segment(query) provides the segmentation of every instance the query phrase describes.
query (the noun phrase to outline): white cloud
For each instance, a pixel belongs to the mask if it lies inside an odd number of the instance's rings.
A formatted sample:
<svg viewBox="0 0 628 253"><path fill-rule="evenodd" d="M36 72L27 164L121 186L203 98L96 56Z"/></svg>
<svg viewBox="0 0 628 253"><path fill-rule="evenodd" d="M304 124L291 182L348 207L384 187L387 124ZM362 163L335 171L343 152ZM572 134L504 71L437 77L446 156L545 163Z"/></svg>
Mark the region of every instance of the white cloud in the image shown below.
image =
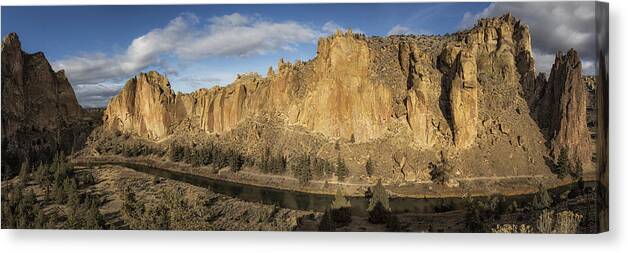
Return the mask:
<svg viewBox="0 0 628 253"><path fill-rule="evenodd" d="M197 89L201 87L205 87L209 86L214 85L224 84L225 82L222 78L205 76L198 77L194 77L184 76L184 77L177 78L174 80L178 84L184 86L189 89Z"/></svg>
<svg viewBox="0 0 628 253"><path fill-rule="evenodd" d="M404 26L398 25L393 26L388 33L388 35L400 35L411 34L415 33L409 28Z"/></svg>
<svg viewBox="0 0 628 253"><path fill-rule="evenodd" d="M424 34L429 34L430 32L426 30L422 29L417 30L404 26L397 24L390 29L387 35L408 35L413 34L417 35Z"/></svg>
<svg viewBox="0 0 628 253"><path fill-rule="evenodd" d="M240 56L260 54L280 49L289 49L300 43L312 42L319 36L319 32L305 25L290 21L282 22L270 22L235 13L230 15L209 18L203 26L199 27L199 19L192 14L184 14L170 21L165 27L155 29L133 40L124 53L109 56L98 53L76 56L60 60L53 63L55 69L65 69L70 80L75 84L99 83L112 80L119 81L127 78L148 67L155 66L161 67L168 72L174 72L174 68L162 59L169 55L185 61L194 60L215 56Z"/></svg>
<svg viewBox="0 0 628 253"><path fill-rule="evenodd" d="M119 87L111 84L121 82L150 67L155 68L161 68L166 74L177 75L178 65L184 65L190 62L216 56L248 56L262 54L278 50L292 50L298 43L313 43L320 35L320 31L299 23L290 21L274 22L234 13L230 15L213 17L201 22L198 17L192 14L183 14L170 21L166 26L154 29L143 35L134 39L126 49L121 53L110 55L99 53L84 54L59 60L52 63L55 69L64 69L68 77L77 91L77 96L81 104L88 106L100 106L119 91ZM183 80L186 84L193 85L208 79L195 78L197 80Z"/></svg>
<svg viewBox="0 0 628 253"><path fill-rule="evenodd" d="M565 52L571 48L576 49L583 61L583 71L588 74L595 73L595 67L592 63L596 61L595 34L595 2L501 2L493 3L479 13L465 13L460 24L461 29L473 26L478 18L499 16L509 12L530 26L534 54L538 71L549 72L556 52L561 51Z"/></svg>
<svg viewBox="0 0 628 253"><path fill-rule="evenodd" d="M74 85L75 93L76 91L77 98L80 104L85 107L104 107L108 102L110 98L118 93L122 87L122 85L113 83L100 83L98 84L82 84Z"/></svg>
<svg viewBox="0 0 628 253"><path fill-rule="evenodd" d="M338 30L345 32L347 31L347 28L341 26L333 21L328 21L323 25L321 29L322 29L323 33L328 34L333 34ZM353 33L360 34L358 33L365 34L363 31L358 28L351 28Z"/></svg>

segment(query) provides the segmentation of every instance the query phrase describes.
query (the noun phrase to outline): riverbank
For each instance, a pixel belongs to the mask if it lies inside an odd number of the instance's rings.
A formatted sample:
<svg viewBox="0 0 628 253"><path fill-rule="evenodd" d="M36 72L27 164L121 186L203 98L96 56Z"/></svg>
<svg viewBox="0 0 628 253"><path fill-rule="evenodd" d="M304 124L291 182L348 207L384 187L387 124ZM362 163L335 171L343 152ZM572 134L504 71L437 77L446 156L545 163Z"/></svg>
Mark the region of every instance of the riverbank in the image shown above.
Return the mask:
<svg viewBox="0 0 628 253"><path fill-rule="evenodd" d="M237 197L227 196L212 189L212 195L219 196L222 201L212 205L213 213L221 217L217 224L215 219L212 223L215 229L240 230L257 230L262 227L266 230L289 230L312 231L317 230L320 222L320 212L309 210L317 207L326 208L333 197L329 196L327 201L317 200L315 194L293 193L272 197L274 192L255 192L250 185L242 189L233 189L239 194L253 196L257 198L265 197L293 199L287 201L300 206L284 206L285 202L276 204L260 203L265 201L254 201ZM468 207L461 198L449 199L414 199L392 198L390 204L400 223L399 231L426 232L467 232ZM176 178L179 172L162 177L151 174L162 169L154 168L148 173L115 165L95 165L87 167L75 167L79 170L90 171L97 176L99 182L115 182L115 185L99 183L102 189L119 189L130 186L144 199L151 199L161 190L171 191L176 188L191 192L192 197L205 196L206 186L200 186L195 182L188 182L189 178L205 178L191 175L185 178ZM578 186L570 185L549 190L554 201L553 210L571 210L584 215L585 219L579 229L578 233L592 233L597 228L595 186L585 186L577 190ZM539 215L540 210L530 210L527 206L532 198L528 196L512 196L499 200L500 205L508 208L493 210L504 214L496 220L491 220L486 227L493 227L499 224L517 224L524 220L530 225ZM352 206L352 221L349 225L338 228L337 231L390 231L384 224L371 224L363 212L368 201L363 197L358 199L350 198ZM119 190L104 194L104 196L115 196ZM423 209L412 209L408 202ZM278 210L279 214L287 214L278 216L271 210ZM493 201L485 198L476 198L481 201ZM110 205L115 205L116 201L112 201ZM284 193L288 191L275 190Z"/></svg>
<svg viewBox="0 0 628 253"><path fill-rule="evenodd" d="M75 164L90 164L127 163L148 166L170 171L205 177L216 180L221 180L234 183L316 194L333 195L340 186L346 196L363 197L370 186L374 185L377 179L373 178L363 182L350 181L346 182L341 182L332 179L326 180L313 180L304 185L296 179L288 176L263 174L257 173L251 168L244 168L240 171L234 172L227 168L217 169L210 167L199 167L181 163L177 163L165 160L146 157L131 158L118 156L81 156L72 158L71 162ZM415 198L419 199L432 198L469 197L476 197L498 195L508 196L530 194L538 191L538 186L542 184L546 188L553 188L574 182L569 178L559 179L553 175L532 175L530 176L460 178L456 179L456 185L438 184L428 181L405 182L396 184L384 184L392 198ZM594 175L586 174L582 178L586 181L594 181Z"/></svg>

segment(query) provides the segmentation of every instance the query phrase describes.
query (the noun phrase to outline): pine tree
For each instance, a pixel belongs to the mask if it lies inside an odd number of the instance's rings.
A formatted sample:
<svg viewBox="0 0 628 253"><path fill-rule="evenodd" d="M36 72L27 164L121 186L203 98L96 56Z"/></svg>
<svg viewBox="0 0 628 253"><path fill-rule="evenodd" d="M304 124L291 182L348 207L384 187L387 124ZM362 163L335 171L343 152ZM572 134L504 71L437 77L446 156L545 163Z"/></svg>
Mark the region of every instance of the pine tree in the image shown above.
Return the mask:
<svg viewBox="0 0 628 253"><path fill-rule="evenodd" d="M71 208L78 208L80 205L80 199L79 195L77 191L77 187L76 183L74 179L69 177L65 179L63 186L63 191L65 192L65 196L67 196L67 202Z"/></svg>
<svg viewBox="0 0 628 253"><path fill-rule="evenodd" d="M334 200L332 203L331 207L332 209L349 208L351 207L351 203L346 199L340 188L338 188L336 192Z"/></svg>
<svg viewBox="0 0 628 253"><path fill-rule="evenodd" d="M439 184L443 184L449 180L449 165L445 159L438 164L435 164L431 162L430 162L428 166L430 170L429 175L430 173L431 181L432 181Z"/></svg>
<svg viewBox="0 0 628 253"><path fill-rule="evenodd" d="M29 180L29 176L30 172L29 167L27 162L26 161L22 163L21 166L19 174L20 184L23 186L25 186Z"/></svg>
<svg viewBox="0 0 628 253"><path fill-rule="evenodd" d="M48 224L48 220L44 213L43 209L38 206L35 207L35 212L36 216L34 222L34 228L37 229L42 229L47 228L46 225Z"/></svg>
<svg viewBox="0 0 628 253"><path fill-rule="evenodd" d="M41 163L40 163L37 168L35 172L35 179L37 182L37 183L46 188L48 187L48 183L49 173L48 168Z"/></svg>
<svg viewBox="0 0 628 253"><path fill-rule="evenodd" d="M347 177L349 173L345 163L343 159L338 156L337 161L336 172L336 176L337 176L339 181L344 181L346 177Z"/></svg>
<svg viewBox="0 0 628 253"><path fill-rule="evenodd" d="M292 163L291 162L292 166L291 170L294 175L299 181L302 185L308 182L312 179L312 173L310 167L310 160L308 156L306 155L301 155L296 157Z"/></svg>
<svg viewBox="0 0 628 253"><path fill-rule="evenodd" d="M380 178L377 183L373 188L373 194L369 201L369 206L367 210L368 211L372 211L375 206L378 202L382 204L382 206L385 210L390 211L389 201L389 197L387 192L382 183Z"/></svg>
<svg viewBox="0 0 628 253"><path fill-rule="evenodd" d="M551 206L553 202L553 200L549 194L549 192L541 185L538 186L538 191L534 197L532 203L532 207L536 209L543 209L547 208Z"/></svg>
<svg viewBox="0 0 628 253"><path fill-rule="evenodd" d="M560 149L560 154L558 160L557 169L559 178L564 178L571 170L571 165L569 159L569 152L568 148L564 147Z"/></svg>
<svg viewBox="0 0 628 253"><path fill-rule="evenodd" d="M351 221L351 204L344 196L340 188L339 187L336 193L335 198L331 205L331 209L329 211L332 219L338 228L339 227L349 224Z"/></svg>
<svg viewBox="0 0 628 253"><path fill-rule="evenodd" d="M576 180L581 180L582 178L583 170L583 166L582 161L578 158L576 161L575 167L573 169L570 174L573 179Z"/></svg>
<svg viewBox="0 0 628 253"><path fill-rule="evenodd" d="M66 195L64 191L63 186L62 184L57 185L56 183L54 186L53 184L52 190L54 197L55 203L60 204L64 204L66 200Z"/></svg>
<svg viewBox="0 0 628 253"><path fill-rule="evenodd" d="M179 162L183 160L185 153L185 152L184 148L174 143L171 143L169 149L169 157L171 161L175 162Z"/></svg>
<svg viewBox="0 0 628 253"><path fill-rule="evenodd" d="M366 163L365 167L366 173L369 177L373 175L375 165L373 160L369 157Z"/></svg>
<svg viewBox="0 0 628 253"><path fill-rule="evenodd" d="M237 172L238 170L239 172L242 167L244 163L244 161L243 157L240 153L236 151L231 150L228 152L229 160L229 165L232 171Z"/></svg>

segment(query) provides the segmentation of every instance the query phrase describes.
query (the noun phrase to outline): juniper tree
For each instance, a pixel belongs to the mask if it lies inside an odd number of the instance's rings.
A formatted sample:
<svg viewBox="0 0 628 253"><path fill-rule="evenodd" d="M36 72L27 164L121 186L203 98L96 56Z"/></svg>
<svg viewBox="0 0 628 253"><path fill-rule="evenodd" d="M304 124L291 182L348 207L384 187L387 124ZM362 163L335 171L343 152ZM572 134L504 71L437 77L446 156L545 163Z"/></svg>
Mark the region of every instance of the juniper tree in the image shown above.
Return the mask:
<svg viewBox="0 0 628 253"><path fill-rule="evenodd" d="M22 163L21 166L19 174L20 184L23 186L25 186L29 180L29 174L30 174L28 162L27 163L26 161Z"/></svg>
<svg viewBox="0 0 628 253"><path fill-rule="evenodd" d="M375 165L373 160L369 157L366 163L365 167L366 173L368 176L372 176L373 174Z"/></svg>
<svg viewBox="0 0 628 253"><path fill-rule="evenodd" d="M301 155L296 157L295 157L291 164L291 169L294 175L299 181L302 185L308 182L312 179L312 173L310 167L310 160L308 156L306 155Z"/></svg>
<svg viewBox="0 0 628 253"><path fill-rule="evenodd" d="M385 209L389 211L390 211L389 200L389 196L385 188L382 184L381 179L379 179L377 183L372 189L372 196L369 201L369 205L367 209L367 211L371 211L375 206L379 201Z"/></svg>
<svg viewBox="0 0 628 253"><path fill-rule="evenodd" d="M569 149L565 147L561 148L558 160L557 169L558 175L561 179L565 177L571 170L571 164L569 160Z"/></svg>
<svg viewBox="0 0 628 253"><path fill-rule="evenodd" d="M329 210L331 217L336 225L339 227L349 224L351 221L351 204L345 197L339 187L336 192L335 198L331 205L331 209Z"/></svg>
<svg viewBox="0 0 628 253"><path fill-rule="evenodd" d="M570 173L571 177L576 180L578 180L582 179L583 170L583 166L582 161L578 158L575 165Z"/></svg>
<svg viewBox="0 0 628 253"><path fill-rule="evenodd" d="M533 208L538 209L543 209L547 208L551 206L553 202L553 200L549 194L549 192L542 186L544 185L540 185L538 186L538 190L537 192L533 198L532 205Z"/></svg>
<svg viewBox="0 0 628 253"><path fill-rule="evenodd" d="M369 213L369 221L375 224L380 224L386 222L391 214L391 209L389 205L389 196L381 182L380 178L377 183L373 188L372 192L372 196L369 201L369 205L367 209Z"/></svg>
<svg viewBox="0 0 628 253"><path fill-rule="evenodd" d="M344 160L339 155L337 159L336 172L336 176L337 176L339 181L344 181L344 180L348 175L349 173Z"/></svg>
<svg viewBox="0 0 628 253"><path fill-rule="evenodd" d="M70 206L72 208L78 208L80 204L80 199L79 195L77 191L77 187L76 183L74 179L69 177L64 180L63 189L64 193L65 191L65 196L67 196L67 202Z"/></svg>

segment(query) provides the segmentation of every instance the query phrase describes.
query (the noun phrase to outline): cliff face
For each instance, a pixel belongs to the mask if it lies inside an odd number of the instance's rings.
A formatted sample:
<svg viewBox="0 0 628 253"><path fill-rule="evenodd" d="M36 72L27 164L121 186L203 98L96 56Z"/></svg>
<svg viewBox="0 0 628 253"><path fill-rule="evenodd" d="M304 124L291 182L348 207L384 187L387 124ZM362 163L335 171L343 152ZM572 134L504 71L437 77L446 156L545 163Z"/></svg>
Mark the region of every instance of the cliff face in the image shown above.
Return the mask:
<svg viewBox="0 0 628 253"><path fill-rule="evenodd" d="M77 101L74 92L63 71L54 72L43 53L28 54L22 51L19 39L15 33L11 33L3 40L2 47L2 138L3 161L18 162L23 159L37 161L40 155L47 156L46 151L61 149L65 146L72 146L74 138L63 145L60 140L70 134L63 131L80 119L84 113Z"/></svg>
<svg viewBox="0 0 628 253"><path fill-rule="evenodd" d="M104 121L106 125L112 129L137 133L139 135L151 138L157 138L162 137L168 134L168 126L172 123L174 118L173 114L174 110L175 95L171 89L169 81L164 77L155 72L150 72L146 74L142 73L127 82L120 94L111 100L104 115Z"/></svg>
<svg viewBox="0 0 628 253"><path fill-rule="evenodd" d="M54 72L51 68L43 53L27 54L22 51L19 39L15 33L11 33L4 40L2 46L2 104L3 136L13 136L18 129L24 128L27 124L55 129L63 123L81 115L82 110L76 99L74 92L63 71Z"/></svg>
<svg viewBox="0 0 628 253"><path fill-rule="evenodd" d="M129 81L120 94L112 100L105 113L105 124L108 128L158 140L177 133L183 123L206 134L222 134L257 121L262 115L280 120L282 128L320 135L328 140L353 141L369 145L388 141L399 147L409 147L430 157L444 149L459 160L460 174L511 174L542 173L544 165L540 163L549 152L545 142L554 141L554 146L585 144L588 140L578 118L586 119L586 112L568 101L580 99L580 89L568 89L578 85L575 64L554 70L547 85L536 76L528 27L508 14L501 17L481 20L473 28L446 36L408 36L368 37L350 32L336 34L319 40L316 58L306 62L287 63L281 60L276 71L271 67L265 77L255 74L240 75L230 86L199 90L189 94L174 94L165 78L154 72L139 75ZM552 112L556 125L544 126L542 114ZM576 60L557 58L560 66ZM564 101L544 98L548 92ZM577 156L585 160L585 152L577 151ZM485 160L505 162L486 165ZM550 135L545 131L547 127L554 129ZM483 172L472 168L486 168Z"/></svg>
<svg viewBox="0 0 628 253"><path fill-rule="evenodd" d="M251 74L240 76L232 85L222 88L202 89L190 94L174 94L165 78L154 72L139 75L128 81L122 91L110 103L105 113L105 123L109 128L154 139L158 139L167 136L169 127L179 121L190 119L201 129L210 133L219 133L233 129L240 122L256 114L276 112L290 125L300 125L313 132L321 133L326 136L365 141L382 136L386 130L386 122L392 113L390 90L383 85L372 83L369 79L369 49L363 37L349 33L336 35L330 38L323 39L319 42L317 58L306 64L302 63L291 64L280 61L277 74L271 68L267 77Z"/></svg>
<svg viewBox="0 0 628 253"><path fill-rule="evenodd" d="M549 79L546 81L543 77L538 79L538 94L536 108L537 116L539 120L539 125L545 129L546 133L551 141L551 151L554 158L558 157L561 149L565 148L569 149L569 157L573 162L580 161L586 164L590 164L591 152L591 146L590 135L587 126L587 104L588 96L581 69L581 62L576 52L573 49L568 51L566 55L559 51L556 56Z"/></svg>

